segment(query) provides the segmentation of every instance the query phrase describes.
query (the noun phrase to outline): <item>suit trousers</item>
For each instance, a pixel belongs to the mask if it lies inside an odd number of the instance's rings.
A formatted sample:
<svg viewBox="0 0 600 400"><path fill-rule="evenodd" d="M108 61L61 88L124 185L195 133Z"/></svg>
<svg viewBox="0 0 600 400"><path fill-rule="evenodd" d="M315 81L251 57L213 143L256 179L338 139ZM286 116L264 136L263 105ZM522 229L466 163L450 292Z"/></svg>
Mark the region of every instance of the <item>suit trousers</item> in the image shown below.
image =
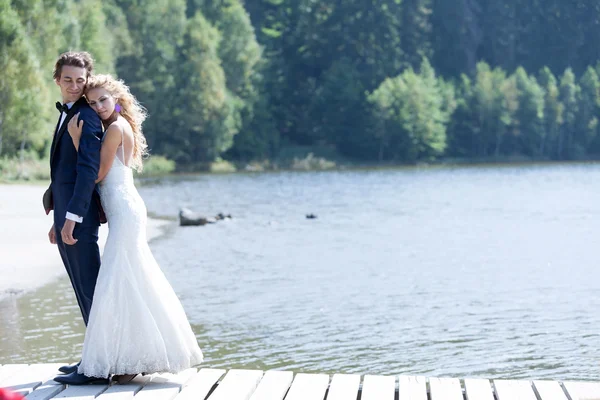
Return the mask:
<svg viewBox="0 0 600 400"><path fill-rule="evenodd" d="M77 242L73 245L68 245L63 242L60 234L60 230L55 225L57 245L64 265L69 277L75 293L82 315L85 324L87 325L92 304L96 282L100 268L100 256L98 244L98 226L82 226L77 223L73 235Z"/></svg>

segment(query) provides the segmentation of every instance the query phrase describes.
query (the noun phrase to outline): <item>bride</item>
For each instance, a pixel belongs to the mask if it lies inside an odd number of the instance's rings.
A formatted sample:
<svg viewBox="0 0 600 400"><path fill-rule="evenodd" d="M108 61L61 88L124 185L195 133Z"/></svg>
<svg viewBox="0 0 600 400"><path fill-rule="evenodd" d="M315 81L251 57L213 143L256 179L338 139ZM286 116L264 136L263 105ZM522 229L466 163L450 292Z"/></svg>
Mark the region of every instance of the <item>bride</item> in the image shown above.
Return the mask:
<svg viewBox="0 0 600 400"><path fill-rule="evenodd" d="M101 202L107 218L109 229L84 342L81 362L77 372L88 377L105 378L115 374L121 382L129 380L139 373L170 372L175 373L201 363L203 356L180 301L157 264L148 246L146 235L147 210L134 185L132 169L142 170L142 159L147 147L141 126L146 117L145 111L123 82L108 75L97 75L89 78L85 94L90 105L102 120L105 131L101 152L101 160L98 178ZM67 126L74 145L78 149L83 123L76 114Z"/></svg>

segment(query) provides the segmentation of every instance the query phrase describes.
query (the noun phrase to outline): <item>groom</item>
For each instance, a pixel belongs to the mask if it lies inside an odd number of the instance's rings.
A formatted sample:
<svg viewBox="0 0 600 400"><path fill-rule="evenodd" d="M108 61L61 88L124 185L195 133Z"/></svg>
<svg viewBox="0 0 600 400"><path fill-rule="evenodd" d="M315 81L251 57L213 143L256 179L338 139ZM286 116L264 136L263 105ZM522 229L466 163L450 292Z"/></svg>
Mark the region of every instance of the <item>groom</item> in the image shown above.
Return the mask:
<svg viewBox="0 0 600 400"><path fill-rule="evenodd" d="M60 113L54 134L50 153L51 181L50 186L43 196L43 204L47 214L54 209L54 222L48 234L50 243L56 244L73 287L85 324L87 325L100 264L100 257L98 245L98 231L103 215L100 205L95 183L99 170L102 129L101 120L82 97L87 80L93 69L93 60L88 52L68 52L60 55L55 65L54 80L61 90L62 102L55 104ZM60 367L60 371L69 374L56 377L61 383L74 384L92 383L99 380L76 373L78 364ZM83 128L78 152L75 148L67 131L68 122L76 113L83 122Z"/></svg>

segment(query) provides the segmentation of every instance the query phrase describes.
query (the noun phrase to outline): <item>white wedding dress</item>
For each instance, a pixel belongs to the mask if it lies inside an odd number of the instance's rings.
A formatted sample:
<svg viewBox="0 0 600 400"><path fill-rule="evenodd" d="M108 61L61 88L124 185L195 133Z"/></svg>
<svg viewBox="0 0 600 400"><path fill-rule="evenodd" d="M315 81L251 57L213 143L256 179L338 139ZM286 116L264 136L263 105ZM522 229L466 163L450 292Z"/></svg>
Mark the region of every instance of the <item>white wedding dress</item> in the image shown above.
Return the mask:
<svg viewBox="0 0 600 400"><path fill-rule="evenodd" d="M147 243L146 233L147 215L146 207L134 184L132 170L125 164L124 149L121 143L111 168L100 185L100 197L107 219L109 230L85 336L81 363L77 371L88 376L105 378L112 374L121 375L142 373L167 372L175 373L201 363L204 357L179 300L154 258Z"/></svg>

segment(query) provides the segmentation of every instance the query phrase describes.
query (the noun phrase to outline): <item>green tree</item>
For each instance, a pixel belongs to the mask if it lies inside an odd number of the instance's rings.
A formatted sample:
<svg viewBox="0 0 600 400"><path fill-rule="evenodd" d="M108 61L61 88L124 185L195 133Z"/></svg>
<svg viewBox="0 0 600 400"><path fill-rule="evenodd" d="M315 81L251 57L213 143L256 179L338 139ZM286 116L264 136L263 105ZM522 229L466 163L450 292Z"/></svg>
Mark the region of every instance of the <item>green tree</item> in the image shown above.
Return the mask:
<svg viewBox="0 0 600 400"><path fill-rule="evenodd" d="M530 156L542 156L541 149L544 142L546 133L543 128L544 93L534 77L530 77L523 68L518 68L514 75L517 94L518 107L513 114L511 124L511 130L513 142L512 148L512 152L518 154L524 154Z"/></svg>
<svg viewBox="0 0 600 400"><path fill-rule="evenodd" d="M424 60L421 66L421 70L418 75L410 68L397 77L386 79L379 88L370 95L369 99L375 106L376 118L381 122L375 134L380 141L380 147L379 160L388 159L413 162L422 159L431 159L443 154L446 147L446 127L452 110L444 109L445 101L437 79L428 61Z"/></svg>
<svg viewBox="0 0 600 400"><path fill-rule="evenodd" d="M576 82L575 76L571 69L567 68L561 78L559 89L559 98L564 107L563 117L563 121L557 142L556 154L558 159L571 159L575 156L574 145L574 140L577 123L578 107L578 100L580 89Z"/></svg>
<svg viewBox="0 0 600 400"><path fill-rule="evenodd" d="M277 138L267 102L269 98L264 89L263 77L261 73L267 67L262 58L262 48L257 42L255 32L248 14L241 3L237 0L228 0L227 2L205 1L202 8L207 10L212 17L211 21L226 39L219 42L218 53L224 72L229 96L235 106L234 115L234 120L240 124L234 129L241 134L235 136L234 145L241 147L231 149L227 156L237 154L245 159L260 159L272 154Z"/></svg>
<svg viewBox="0 0 600 400"><path fill-rule="evenodd" d="M359 73L351 60L345 58L335 63L331 67L324 75L323 80L315 96L309 112L315 119L315 130L314 135L320 139L321 143L325 143L335 145L341 153L354 158L373 159L377 153L377 143L373 140L368 117L370 111L365 95L365 89L361 82Z"/></svg>
<svg viewBox="0 0 600 400"><path fill-rule="evenodd" d="M184 0L141 0L137 2L122 0L115 0L116 4L121 8L127 19L127 27L133 41L132 51L119 57L116 67L117 73L130 87L132 92L148 110L149 117L144 126L151 152L164 153L171 139L169 134L177 123L175 119L176 112L173 108L180 87L176 83L176 78L179 73L180 59L178 58L186 27L186 17L185 12L186 4Z"/></svg>
<svg viewBox="0 0 600 400"><path fill-rule="evenodd" d="M554 151L557 147L557 143L561 126L563 122L563 114L564 108L559 98L559 90L556 78L549 68L545 67L540 71L539 80L544 92L543 128L545 133L540 144L540 153L548 155L551 157L557 157Z"/></svg>
<svg viewBox="0 0 600 400"><path fill-rule="evenodd" d="M479 49L483 41L484 31L481 20L481 5L479 0L459 0L455 2L450 2L446 0L432 0L432 34L433 64L443 77L458 77L463 73L473 77L476 72L476 65L480 57Z"/></svg>
<svg viewBox="0 0 600 400"><path fill-rule="evenodd" d="M43 57L43 52L38 53L35 44L39 44L35 35L39 33L35 15L39 17L44 9L38 4L29 4L17 3L14 8L8 0L0 0L0 52L0 68L3 72L0 76L0 155L16 155L19 151L22 155L27 148L41 153L50 135L47 134L49 114L40 105L49 103L49 93L50 82L45 82L40 61ZM24 24L21 17L26 19L32 17L28 24Z"/></svg>
<svg viewBox="0 0 600 400"><path fill-rule="evenodd" d="M188 21L187 28L179 57L182 63L178 71L177 87L181 88L175 104L177 124L175 126L175 132L164 146L166 154L179 163L210 163L231 146L236 132L237 123L234 119L235 106L227 91L224 72L217 53L221 37L219 31L206 20L199 11L195 16Z"/></svg>
<svg viewBox="0 0 600 400"><path fill-rule="evenodd" d="M580 90L578 98L578 115L576 119L577 123L575 142L575 149L576 155L582 156L586 154L598 136L598 116L600 100L600 82L597 74L593 67L589 67L579 81Z"/></svg>
<svg viewBox="0 0 600 400"><path fill-rule="evenodd" d="M84 49L92 53L95 63L95 67L98 72L107 73L115 73L115 61L118 55L115 51L115 40L111 31L107 26L107 22L103 6L103 1L99 0L82 0L76 4L72 5L72 10L73 14L78 15L77 28L79 32L70 35L71 40L75 42L72 48Z"/></svg>
<svg viewBox="0 0 600 400"><path fill-rule="evenodd" d="M462 137L459 143L453 143L457 147L465 149L460 153L478 157L499 156L503 151L507 128L511 122L512 115L517 106L516 91L514 83L507 79L505 72L498 68L492 70L487 63L481 62L476 65L477 72L473 82L464 74L459 91L459 98L458 109L454 118L460 121L453 123L452 137Z"/></svg>
<svg viewBox="0 0 600 400"><path fill-rule="evenodd" d="M432 0L402 0L402 17L400 37L405 60L408 65L414 68L418 68L423 58L431 59L433 54L431 41L432 29L431 18L432 8Z"/></svg>

